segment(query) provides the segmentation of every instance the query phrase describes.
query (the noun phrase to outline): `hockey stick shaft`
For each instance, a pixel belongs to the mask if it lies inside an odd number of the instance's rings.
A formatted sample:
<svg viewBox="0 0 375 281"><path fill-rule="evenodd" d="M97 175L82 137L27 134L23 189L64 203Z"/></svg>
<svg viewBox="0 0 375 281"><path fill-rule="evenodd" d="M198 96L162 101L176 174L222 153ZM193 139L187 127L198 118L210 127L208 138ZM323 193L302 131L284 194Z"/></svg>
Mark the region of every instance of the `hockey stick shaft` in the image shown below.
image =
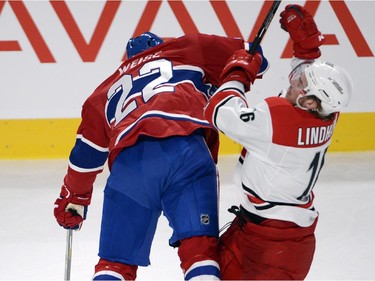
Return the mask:
<svg viewBox="0 0 375 281"><path fill-rule="evenodd" d="M64 280L70 280L71 267L72 249L73 231L72 229L68 229L67 231L66 240L66 244L65 263L65 267L64 276Z"/></svg>
<svg viewBox="0 0 375 281"><path fill-rule="evenodd" d="M260 44L267 30L278 8L281 3L281 0L276 0L278 1L274 1L262 24L259 30L250 47L249 53L253 56L256 51L256 50Z"/></svg>

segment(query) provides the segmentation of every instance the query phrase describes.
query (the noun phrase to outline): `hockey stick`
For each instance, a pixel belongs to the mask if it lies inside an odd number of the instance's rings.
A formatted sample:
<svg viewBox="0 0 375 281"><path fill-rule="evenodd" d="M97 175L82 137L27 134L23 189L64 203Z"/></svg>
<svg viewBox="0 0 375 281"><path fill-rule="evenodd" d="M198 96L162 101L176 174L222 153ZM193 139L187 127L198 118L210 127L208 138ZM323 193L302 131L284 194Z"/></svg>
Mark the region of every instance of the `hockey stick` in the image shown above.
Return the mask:
<svg viewBox="0 0 375 281"><path fill-rule="evenodd" d="M257 34L250 47L249 54L254 55L266 32L278 8L281 3L281 0L276 0L278 1L274 1L262 24Z"/></svg>
<svg viewBox="0 0 375 281"><path fill-rule="evenodd" d="M66 243L65 264L64 279L65 280L70 280L71 265L72 251L72 244L73 232L72 228L67 230Z"/></svg>

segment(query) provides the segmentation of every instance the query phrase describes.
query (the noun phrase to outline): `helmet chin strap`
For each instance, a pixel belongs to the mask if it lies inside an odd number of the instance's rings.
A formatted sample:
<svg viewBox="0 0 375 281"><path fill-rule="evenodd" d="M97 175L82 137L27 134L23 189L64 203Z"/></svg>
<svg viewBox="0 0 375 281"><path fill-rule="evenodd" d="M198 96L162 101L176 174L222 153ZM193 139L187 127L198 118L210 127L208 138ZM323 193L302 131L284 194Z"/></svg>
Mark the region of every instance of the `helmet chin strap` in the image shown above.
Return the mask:
<svg viewBox="0 0 375 281"><path fill-rule="evenodd" d="M303 96L304 98L304 94L299 94L296 100L296 106L301 109L306 111L311 110L307 108L302 106L299 101Z"/></svg>
<svg viewBox="0 0 375 281"><path fill-rule="evenodd" d="M301 93L302 94L299 94L296 100L296 106L301 109L307 111L315 112L319 112L319 110L315 109L310 109L302 106L299 101L302 97L305 97L305 95Z"/></svg>

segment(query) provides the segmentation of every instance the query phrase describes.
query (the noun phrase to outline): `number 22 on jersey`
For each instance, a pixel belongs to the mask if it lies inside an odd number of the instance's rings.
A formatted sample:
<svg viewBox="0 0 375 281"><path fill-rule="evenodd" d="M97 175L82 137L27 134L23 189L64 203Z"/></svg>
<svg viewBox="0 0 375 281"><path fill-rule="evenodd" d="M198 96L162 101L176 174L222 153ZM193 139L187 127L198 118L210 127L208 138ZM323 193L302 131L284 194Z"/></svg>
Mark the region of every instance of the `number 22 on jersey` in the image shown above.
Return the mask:
<svg viewBox="0 0 375 281"><path fill-rule="evenodd" d="M107 93L107 97L108 101L106 107L106 116L108 124L114 123L115 126L139 106L134 98L141 96L144 103L146 103L154 96L163 92L174 92L174 86L164 84L172 78L173 74L173 69L172 64L170 61L163 59L152 61L145 64L139 69L139 76L133 78L131 74L125 74L111 86Z"/></svg>

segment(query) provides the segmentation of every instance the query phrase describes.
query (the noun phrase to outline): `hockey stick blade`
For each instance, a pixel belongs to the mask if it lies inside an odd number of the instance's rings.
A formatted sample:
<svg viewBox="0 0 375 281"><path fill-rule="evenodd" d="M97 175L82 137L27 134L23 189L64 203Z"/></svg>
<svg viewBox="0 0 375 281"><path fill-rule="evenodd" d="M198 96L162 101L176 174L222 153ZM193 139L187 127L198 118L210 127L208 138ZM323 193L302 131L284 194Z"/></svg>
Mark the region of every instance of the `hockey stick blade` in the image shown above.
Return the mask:
<svg viewBox="0 0 375 281"><path fill-rule="evenodd" d="M260 44L265 34L268 29L273 18L278 8L281 3L281 0L276 0L278 1L274 1L262 24L259 30L250 47L249 54L253 55Z"/></svg>

